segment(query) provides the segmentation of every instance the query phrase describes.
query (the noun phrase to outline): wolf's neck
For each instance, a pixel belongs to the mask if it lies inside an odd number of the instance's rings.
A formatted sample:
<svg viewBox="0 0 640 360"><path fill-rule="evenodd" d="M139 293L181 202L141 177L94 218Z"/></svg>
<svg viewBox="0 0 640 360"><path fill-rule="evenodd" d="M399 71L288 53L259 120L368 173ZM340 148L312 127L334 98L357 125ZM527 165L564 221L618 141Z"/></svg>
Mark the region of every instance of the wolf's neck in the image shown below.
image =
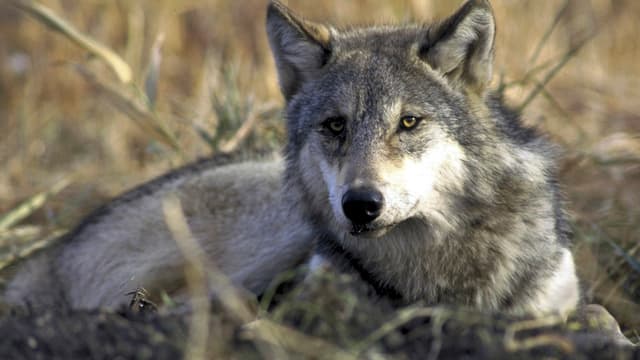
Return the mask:
<svg viewBox="0 0 640 360"><path fill-rule="evenodd" d="M462 304L487 309L501 309L509 305L519 286L521 294L532 276L529 272L516 264L529 263L540 274L553 263L556 252L550 250L548 259L540 255L543 247L553 246L554 242L544 238L553 230L548 228L553 222L551 209L547 209L547 216L531 220L518 213L506 215L500 220L488 217L486 221L479 221L470 226L451 229L450 224L437 221L431 222L416 219L412 219L400 224L387 234L379 238L369 239L347 235L325 235L319 239L318 252L338 267L359 273L363 279L372 285L380 295L405 303L422 300L428 303L449 303ZM544 213L544 209L539 209L539 214Z"/></svg>

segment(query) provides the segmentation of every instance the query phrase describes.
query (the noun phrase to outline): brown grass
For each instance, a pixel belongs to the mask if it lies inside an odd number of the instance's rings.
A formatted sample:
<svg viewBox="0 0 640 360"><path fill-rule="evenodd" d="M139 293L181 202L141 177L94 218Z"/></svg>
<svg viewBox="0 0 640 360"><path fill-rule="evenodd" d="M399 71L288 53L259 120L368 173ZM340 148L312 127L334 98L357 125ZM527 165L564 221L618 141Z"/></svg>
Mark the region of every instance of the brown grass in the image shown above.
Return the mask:
<svg viewBox="0 0 640 360"><path fill-rule="evenodd" d="M283 141L283 125L276 110L282 105L264 31L265 0L228 1L218 0L79 1L50 0L41 2L81 32L120 55L133 71L133 84L122 84L102 59L88 56L90 52L5 2L0 7L0 214L5 214L34 195L52 188L62 179L74 178L73 184L51 198L16 227L32 224L44 232L72 226L87 210L126 189L191 159L234 146L276 147ZM575 223L579 267L590 294L613 310L633 338L640 330L640 111L640 22L640 2L629 0L510 1L493 0L498 26L495 86L502 85L511 104L523 107L524 120L541 128L566 149L560 172ZM288 3L307 17L339 24L391 22L437 18L455 9L457 2L440 0L368 0L309 2L293 0ZM553 77L545 76L565 60ZM586 41L572 57L566 55Z"/></svg>

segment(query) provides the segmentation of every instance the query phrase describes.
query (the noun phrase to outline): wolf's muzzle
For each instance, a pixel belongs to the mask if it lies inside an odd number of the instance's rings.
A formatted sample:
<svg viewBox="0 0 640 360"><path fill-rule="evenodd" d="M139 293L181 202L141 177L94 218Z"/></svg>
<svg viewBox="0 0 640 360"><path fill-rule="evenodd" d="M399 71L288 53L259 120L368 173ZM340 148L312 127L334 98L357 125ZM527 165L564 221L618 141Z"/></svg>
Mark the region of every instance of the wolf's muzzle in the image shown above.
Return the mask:
<svg viewBox="0 0 640 360"><path fill-rule="evenodd" d="M376 219L381 213L384 202L383 194L373 188L359 188L349 190L342 196L342 205L345 216L355 225L364 225L369 223Z"/></svg>

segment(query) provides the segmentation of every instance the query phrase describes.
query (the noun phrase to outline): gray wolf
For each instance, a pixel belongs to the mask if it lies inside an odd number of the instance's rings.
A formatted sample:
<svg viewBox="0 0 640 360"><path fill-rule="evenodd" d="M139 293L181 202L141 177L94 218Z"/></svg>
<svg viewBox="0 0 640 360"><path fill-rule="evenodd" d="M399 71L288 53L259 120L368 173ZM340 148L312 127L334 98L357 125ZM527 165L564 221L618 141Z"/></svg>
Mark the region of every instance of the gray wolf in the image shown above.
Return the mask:
<svg viewBox="0 0 640 360"><path fill-rule="evenodd" d="M380 294L402 304L414 302L456 304L485 310L521 314L569 313L578 304L579 292L569 241L569 230L555 174L555 150L544 138L528 127L489 90L494 52L495 22L489 1L468 0L450 18L435 24L362 27L343 29L304 20L276 0L270 3L267 13L267 31L286 105L285 113L288 138L283 159L191 167L147 184L117 200L82 224L55 248L26 264L9 284L4 298L17 304L29 297L46 305L62 299L73 307L116 306L129 300L124 294L140 286L153 290L179 291L184 263L160 212L159 203L164 194L175 193L181 199L189 225L203 252L237 284L259 294L277 273L308 259L312 272L331 266L358 274Z"/></svg>

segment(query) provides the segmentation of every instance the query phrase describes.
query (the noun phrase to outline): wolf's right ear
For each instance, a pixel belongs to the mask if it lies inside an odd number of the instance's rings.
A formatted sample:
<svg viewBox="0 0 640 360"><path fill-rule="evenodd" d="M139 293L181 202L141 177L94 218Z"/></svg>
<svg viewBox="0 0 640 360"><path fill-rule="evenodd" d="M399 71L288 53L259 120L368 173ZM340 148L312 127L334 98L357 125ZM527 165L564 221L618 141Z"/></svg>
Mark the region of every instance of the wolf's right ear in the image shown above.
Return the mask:
<svg viewBox="0 0 640 360"><path fill-rule="evenodd" d="M280 86L285 99L289 100L299 89L303 82L311 77L326 64L330 55L331 31L328 27L301 19L279 1L271 1L268 7L266 24L269 41L275 60L278 72Z"/></svg>

